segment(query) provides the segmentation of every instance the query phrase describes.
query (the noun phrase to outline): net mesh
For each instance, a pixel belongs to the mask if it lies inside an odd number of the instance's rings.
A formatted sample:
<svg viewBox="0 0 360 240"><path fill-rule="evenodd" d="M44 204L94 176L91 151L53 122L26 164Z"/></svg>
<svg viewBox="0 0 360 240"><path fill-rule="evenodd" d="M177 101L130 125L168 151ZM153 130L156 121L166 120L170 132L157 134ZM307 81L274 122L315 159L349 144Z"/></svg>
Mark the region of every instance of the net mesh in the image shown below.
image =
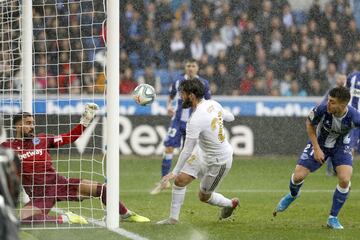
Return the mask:
<svg viewBox="0 0 360 240"><path fill-rule="evenodd" d="M33 42L32 49L33 73L32 80L33 112L35 116L35 134L42 133L57 135L68 132L79 123L80 117L86 103L95 102L103 109L105 99L104 95L105 89L105 33L104 29L106 17L105 6L105 0L80 0L76 1L58 0L33 0ZM1 111L8 138L14 138L14 128L11 123L12 115L22 110L21 89L21 40L21 7L22 1L16 0L2 0L0 4L0 79L2 96L1 103ZM79 178L101 183L104 183L104 170L103 127L101 116L98 116L92 123L81 137L74 143L50 150L53 164L59 175L69 178ZM82 201L59 201L49 214L57 217L59 213L70 211L90 219L101 220L104 216L103 206L97 197ZM44 224L28 225L24 228L42 228L55 226ZM55 228L70 227L65 224L56 224ZM82 227L91 227L96 226L91 223Z"/></svg>

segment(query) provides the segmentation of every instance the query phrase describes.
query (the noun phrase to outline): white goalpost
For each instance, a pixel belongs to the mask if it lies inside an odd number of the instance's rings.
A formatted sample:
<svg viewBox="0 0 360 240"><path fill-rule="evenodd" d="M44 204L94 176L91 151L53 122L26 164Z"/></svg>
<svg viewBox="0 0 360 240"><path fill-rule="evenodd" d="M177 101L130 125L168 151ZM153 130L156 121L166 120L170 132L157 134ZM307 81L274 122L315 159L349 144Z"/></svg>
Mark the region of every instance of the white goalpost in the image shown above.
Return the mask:
<svg viewBox="0 0 360 240"><path fill-rule="evenodd" d="M97 223L102 222L110 229L119 229L119 163L120 159L119 146L119 13L119 0L79 0L75 1L61 0L0 0L0 82L1 86L0 113L4 123L8 138L13 138L12 114L22 111L34 113L36 134L42 132L48 134L57 135L68 132L79 123L80 117L86 103L93 102L100 106L97 117L76 142L50 151L53 165L59 174L68 178L78 178L107 184L106 207L101 203L101 199L93 198L82 201L59 201L49 214L55 216L61 213L70 211L89 219L89 224L76 226L81 228L98 227ZM50 224L32 224L22 227L27 229L52 228L70 228L68 224L49 225Z"/></svg>

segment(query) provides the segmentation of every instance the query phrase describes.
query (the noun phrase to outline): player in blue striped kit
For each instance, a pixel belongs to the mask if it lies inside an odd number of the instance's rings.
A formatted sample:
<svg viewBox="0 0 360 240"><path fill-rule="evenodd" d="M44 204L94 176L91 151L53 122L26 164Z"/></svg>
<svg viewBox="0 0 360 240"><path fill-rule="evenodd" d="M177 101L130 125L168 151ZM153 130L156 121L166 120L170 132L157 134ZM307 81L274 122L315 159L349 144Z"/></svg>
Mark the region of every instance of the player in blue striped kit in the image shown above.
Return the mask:
<svg viewBox="0 0 360 240"><path fill-rule="evenodd" d="M345 86L350 90L351 98L349 104L350 105L359 111L360 109L360 72L353 72L347 76L345 75L340 75L337 80L337 85L340 86ZM351 131L350 138L350 145L353 154L360 151L359 143L360 133L360 128L356 128ZM326 172L328 176L332 176L336 175L336 174L333 168L331 161L326 161L327 165Z"/></svg>
<svg viewBox="0 0 360 240"><path fill-rule="evenodd" d="M350 190L352 171L352 155L350 145L350 138L351 130L356 127L360 127L360 113L354 108L348 105L351 96L348 88L339 86L330 90L327 103L322 103L311 111L306 122L306 129L310 140L299 158L294 172L291 177L289 186L290 192L282 198L275 209L274 216L279 212L285 211L288 207L300 194L300 189L309 173L315 171L320 168L329 157L337 173L338 180L338 184L333 195L333 200L331 209L327 224L329 228L336 229L344 229L337 217L339 212L346 200Z"/></svg>
<svg viewBox="0 0 360 240"><path fill-rule="evenodd" d="M185 61L185 74L175 81L173 83L170 88L167 104L168 115L172 118L168 130L167 135L164 141L165 150L164 155L162 160L161 171L161 177L167 175L170 171L173 157L174 149L180 147L185 138L186 127L186 123L190 115L190 109L182 109L182 100L179 91L179 87L181 82L189 79L197 79L203 83L205 87L205 99L210 99L211 97L209 83L206 79L198 76L199 67L195 59L189 59ZM163 190L163 189L170 188L170 184L168 181L165 185L158 181L155 188L149 193L153 195L157 194ZM173 106L173 102L175 102L175 109Z"/></svg>
<svg viewBox="0 0 360 240"><path fill-rule="evenodd" d="M346 87L350 89L351 98L350 103L350 105L359 111L360 109L360 72L356 72L349 74L347 77L346 83ZM360 151L359 145L360 129L356 128L352 130L350 139L351 139L350 143L350 147L353 149L353 153L358 152Z"/></svg>

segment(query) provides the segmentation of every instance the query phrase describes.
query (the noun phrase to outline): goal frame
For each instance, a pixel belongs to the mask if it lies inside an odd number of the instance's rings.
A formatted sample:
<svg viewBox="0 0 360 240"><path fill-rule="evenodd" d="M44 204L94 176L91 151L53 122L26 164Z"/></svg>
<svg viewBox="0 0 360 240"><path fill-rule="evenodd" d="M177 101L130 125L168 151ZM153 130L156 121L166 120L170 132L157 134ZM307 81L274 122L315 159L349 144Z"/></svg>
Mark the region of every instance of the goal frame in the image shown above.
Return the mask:
<svg viewBox="0 0 360 240"><path fill-rule="evenodd" d="M119 169L120 154L119 147L119 132L120 128L119 123L119 63L119 31L120 27L119 22L120 8L118 0L106 0L106 8L107 22L106 29L107 33L106 46L106 63L112 63L105 66L105 71L107 79L106 84L106 140L106 175L107 192L106 213L106 228L113 229L119 228L119 223L120 219L119 212ZM21 14L21 52L22 60L21 67L22 75L21 94L21 107L22 111L33 113L33 105L32 66L33 66L32 57L33 28L32 19L33 14L32 9L32 1L24 0L21 3L22 16Z"/></svg>

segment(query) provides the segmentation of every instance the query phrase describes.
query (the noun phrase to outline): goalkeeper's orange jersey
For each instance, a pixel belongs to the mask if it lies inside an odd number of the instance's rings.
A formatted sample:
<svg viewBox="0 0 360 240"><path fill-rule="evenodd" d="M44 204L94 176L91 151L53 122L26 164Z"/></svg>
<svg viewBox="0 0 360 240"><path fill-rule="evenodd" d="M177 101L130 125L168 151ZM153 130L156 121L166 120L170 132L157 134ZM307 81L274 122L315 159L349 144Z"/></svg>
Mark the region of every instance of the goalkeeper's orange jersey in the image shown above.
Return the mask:
<svg viewBox="0 0 360 240"><path fill-rule="evenodd" d="M1 144L2 146L13 149L16 153L21 161L22 165L22 182L23 186L36 186L56 183L57 172L56 171L52 164L52 159L48 149L52 148L56 148L76 141L85 129L84 125L78 124L70 132L55 136L42 133L37 135L31 139L16 139L5 142Z"/></svg>

